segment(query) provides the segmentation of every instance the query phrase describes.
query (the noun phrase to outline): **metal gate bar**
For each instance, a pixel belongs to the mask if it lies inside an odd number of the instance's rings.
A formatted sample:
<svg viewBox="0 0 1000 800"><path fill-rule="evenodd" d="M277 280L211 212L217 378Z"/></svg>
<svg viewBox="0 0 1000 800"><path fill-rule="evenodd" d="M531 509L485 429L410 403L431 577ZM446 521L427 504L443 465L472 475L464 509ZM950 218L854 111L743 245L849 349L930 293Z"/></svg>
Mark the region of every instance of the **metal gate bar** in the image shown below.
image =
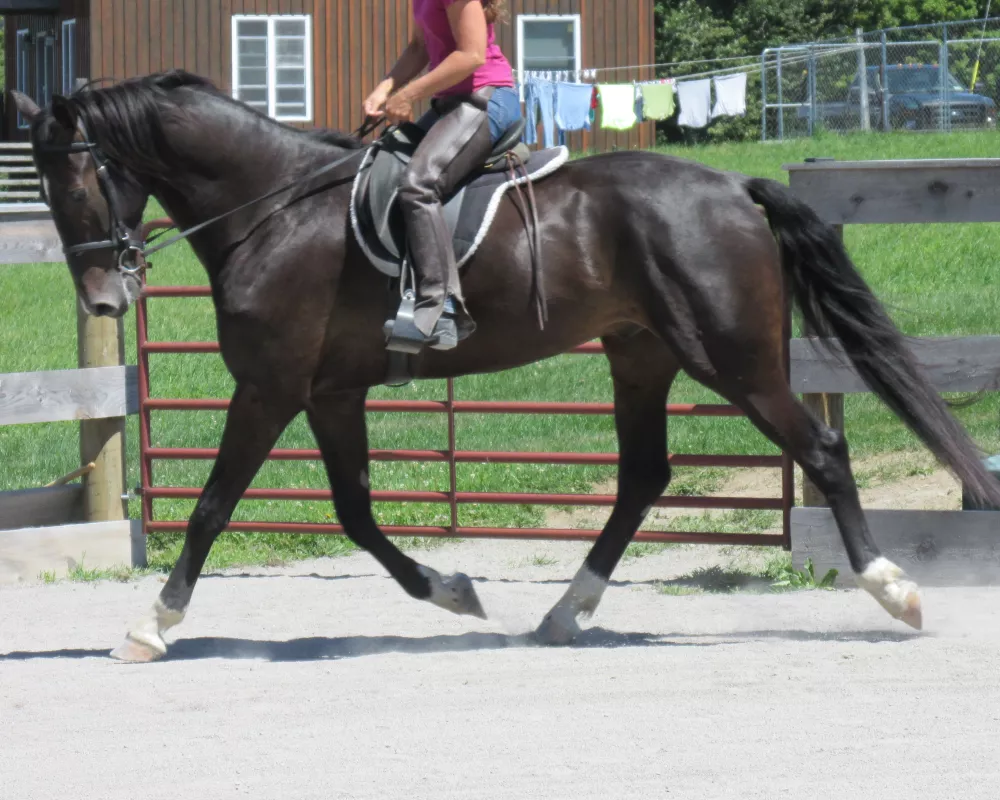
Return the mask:
<svg viewBox="0 0 1000 800"><path fill-rule="evenodd" d="M460 492L457 488L457 464L617 465L619 458L615 453L573 453L458 451L455 419L458 414L519 414L610 415L615 410L612 403L456 401L453 380L448 380L446 401L410 401L370 400L365 409L374 412L444 413L448 420L448 450L371 450L370 457L376 461L443 463L449 464L449 488L445 491L372 491L372 501L449 504L450 526L384 526L387 535L442 537L542 539L590 541L601 531L585 529L463 527L458 524L458 508L464 504L500 504L609 507L616 501L613 495L549 494L498 492ZM138 368L139 375L142 518L144 532L184 532L187 522L154 519L154 499L198 499L202 490L194 487L158 487L153 484L153 463L160 460L213 460L219 452L215 448L153 447L151 443L151 411L223 411L229 408L228 399L170 399L150 397L149 355L219 353L218 342L150 342L148 338L148 299L210 297L208 286L146 286L137 308ZM700 532L640 531L635 541L775 546L790 547L790 512L794 496L794 475L791 459L786 456L712 454L708 455L673 454L668 457L673 466L744 468L761 467L781 469L782 498L759 498L664 496L653 505L663 508L782 510L782 534L727 534ZM343 534L341 525L263 521L230 523L228 531L318 534ZM249 500L328 501L333 497L329 489L249 489L243 496ZM667 404L671 416L743 417L741 409L719 404ZM274 449L269 459L287 461L321 460L317 449ZM578 354L603 354L600 343L588 343L569 351ZM786 365L789 322L785 319Z"/></svg>

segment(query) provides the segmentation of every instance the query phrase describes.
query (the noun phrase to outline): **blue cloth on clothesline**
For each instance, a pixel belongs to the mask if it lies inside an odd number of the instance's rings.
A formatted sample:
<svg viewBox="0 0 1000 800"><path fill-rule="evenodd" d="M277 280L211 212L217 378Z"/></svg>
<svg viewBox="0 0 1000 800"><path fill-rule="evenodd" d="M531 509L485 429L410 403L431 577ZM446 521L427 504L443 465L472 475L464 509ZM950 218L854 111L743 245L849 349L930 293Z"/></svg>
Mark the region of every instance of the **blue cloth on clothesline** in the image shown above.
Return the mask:
<svg viewBox="0 0 1000 800"><path fill-rule="evenodd" d="M593 85L587 84L562 82L556 84L555 105L555 124L562 131L590 130L590 113L593 94Z"/></svg>

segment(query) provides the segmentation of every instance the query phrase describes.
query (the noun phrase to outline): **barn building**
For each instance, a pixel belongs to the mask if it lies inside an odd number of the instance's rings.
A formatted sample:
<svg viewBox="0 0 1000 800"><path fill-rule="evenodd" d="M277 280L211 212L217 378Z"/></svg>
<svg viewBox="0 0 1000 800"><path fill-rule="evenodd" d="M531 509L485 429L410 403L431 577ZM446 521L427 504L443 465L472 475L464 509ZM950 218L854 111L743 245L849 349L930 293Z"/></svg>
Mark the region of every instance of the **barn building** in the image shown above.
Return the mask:
<svg viewBox="0 0 1000 800"><path fill-rule="evenodd" d="M0 12L5 19L6 89L17 89L44 103L55 93L71 91L80 79L125 78L178 67L209 77L222 89L289 123L352 130L362 121L361 102L407 43L411 26L408 0L0 0ZM510 0L508 21L499 26L500 45L513 64L523 70L570 71L652 64L654 51L653 0ZM602 131L571 135L568 142L573 149L598 151L651 146L656 133L648 122L626 132ZM1 137L8 141L26 139L25 127L5 93ZM601 73L610 83L651 77L643 70Z"/></svg>

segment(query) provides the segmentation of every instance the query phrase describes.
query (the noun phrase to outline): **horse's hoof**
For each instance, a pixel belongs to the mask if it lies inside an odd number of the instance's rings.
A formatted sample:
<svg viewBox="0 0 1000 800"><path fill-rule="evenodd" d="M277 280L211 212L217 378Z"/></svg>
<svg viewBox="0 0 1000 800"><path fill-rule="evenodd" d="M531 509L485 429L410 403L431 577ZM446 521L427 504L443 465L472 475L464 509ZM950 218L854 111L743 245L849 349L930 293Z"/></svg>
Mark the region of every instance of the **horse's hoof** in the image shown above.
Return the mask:
<svg viewBox="0 0 1000 800"><path fill-rule="evenodd" d="M868 566L863 573L856 576L857 583L872 595L893 617L918 630L922 629L921 603L917 585L905 577L902 569L884 557L879 557Z"/></svg>
<svg viewBox="0 0 1000 800"><path fill-rule="evenodd" d="M110 653L111 657L119 661L129 663L150 663L158 660L166 654L166 645L161 641L163 649L127 636L124 643Z"/></svg>
<svg viewBox="0 0 1000 800"><path fill-rule="evenodd" d="M444 583L446 590L452 593L455 614L474 616L484 620L488 618L483 608L470 578L462 573L457 573Z"/></svg>
<svg viewBox="0 0 1000 800"><path fill-rule="evenodd" d="M562 646L571 644L582 631L574 618L550 612L543 620L535 632L535 639L539 642L546 645Z"/></svg>
<svg viewBox="0 0 1000 800"><path fill-rule="evenodd" d="M917 630L922 630L922 616L921 603L919 595L915 590L907 596L906 601L907 606L905 611L898 617L902 622Z"/></svg>

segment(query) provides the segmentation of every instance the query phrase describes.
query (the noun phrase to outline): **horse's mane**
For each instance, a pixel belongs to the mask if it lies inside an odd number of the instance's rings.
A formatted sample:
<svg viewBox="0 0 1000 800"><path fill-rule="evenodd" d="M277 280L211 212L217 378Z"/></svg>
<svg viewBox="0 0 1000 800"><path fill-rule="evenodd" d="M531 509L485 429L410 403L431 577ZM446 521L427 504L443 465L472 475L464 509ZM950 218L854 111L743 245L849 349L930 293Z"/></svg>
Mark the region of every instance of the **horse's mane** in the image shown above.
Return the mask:
<svg viewBox="0 0 1000 800"><path fill-rule="evenodd" d="M301 130L270 119L254 109L226 96L209 80L182 70L171 71L125 80L107 87L95 88L95 84L89 84L76 91L66 99L82 120L88 133L112 159L133 165L149 175L161 176L170 174L175 164L174 153L164 127L162 112L165 103L180 108L175 92L181 89L190 89L232 104L248 114L256 114L279 130L341 148L356 149L363 145L356 137L336 131L321 129Z"/></svg>

